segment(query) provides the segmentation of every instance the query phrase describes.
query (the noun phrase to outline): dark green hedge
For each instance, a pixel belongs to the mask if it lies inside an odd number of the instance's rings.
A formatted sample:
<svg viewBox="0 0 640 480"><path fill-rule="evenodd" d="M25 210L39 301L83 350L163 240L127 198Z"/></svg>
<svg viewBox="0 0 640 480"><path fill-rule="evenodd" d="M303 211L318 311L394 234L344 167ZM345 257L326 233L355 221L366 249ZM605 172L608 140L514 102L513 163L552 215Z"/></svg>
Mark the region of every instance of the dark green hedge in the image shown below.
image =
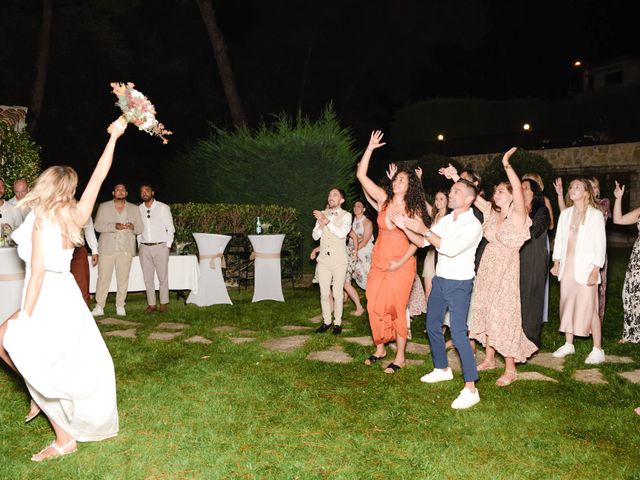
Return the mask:
<svg viewBox="0 0 640 480"><path fill-rule="evenodd" d="M5 198L11 198L13 195L12 187L15 180L23 178L31 185L40 173L41 167L40 156L40 146L33 141L26 130L21 131L17 131L3 124L0 124L0 177L5 181Z"/></svg>
<svg viewBox="0 0 640 480"><path fill-rule="evenodd" d="M526 173L537 173L542 177L544 184L544 194L555 199L555 192L553 186L553 169L549 161L540 155L526 150L519 149L511 158L510 162L518 175L521 179ZM491 197L493 191L493 187L502 181L506 181L507 177L502 164L503 153L495 156L482 172L482 184L487 200Z"/></svg>

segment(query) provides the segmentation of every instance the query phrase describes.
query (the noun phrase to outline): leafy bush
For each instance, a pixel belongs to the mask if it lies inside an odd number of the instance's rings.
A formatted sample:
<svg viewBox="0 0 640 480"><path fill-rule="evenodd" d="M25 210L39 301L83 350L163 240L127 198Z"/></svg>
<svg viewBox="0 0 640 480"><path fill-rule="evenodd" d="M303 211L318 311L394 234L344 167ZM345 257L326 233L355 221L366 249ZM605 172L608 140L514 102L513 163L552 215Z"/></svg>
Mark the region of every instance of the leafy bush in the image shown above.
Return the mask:
<svg viewBox="0 0 640 480"><path fill-rule="evenodd" d="M553 169L549 161L540 155L524 150L519 149L511 158L510 162L520 178L527 173L537 173L542 177L544 184L544 191L545 195L555 198L555 192L553 188ZM482 173L482 185L488 199L491 196L494 186L503 181L508 180L502 164L502 153L494 157L487 165Z"/></svg>
<svg viewBox="0 0 640 480"><path fill-rule="evenodd" d="M176 242L193 242L184 251L192 253L196 251L193 239L192 233L244 234L255 234L256 217L260 216L261 223L263 223L263 233L286 234L288 238L299 234L296 223L298 214L295 209L272 205L243 205L188 203L176 203L170 205L176 231L175 236ZM264 224L269 225L266 230Z"/></svg>
<svg viewBox="0 0 640 480"><path fill-rule="evenodd" d="M272 126L263 125L255 131L244 129L225 131L215 127L210 137L194 144L169 165L165 172L167 192L171 192L172 200L219 203L279 205L296 208L298 212L298 229L306 234L310 243L310 233L315 220L311 211L324 207L329 189L335 186L346 190L348 198L352 196L352 186L355 176L355 155L351 134L340 126L333 110L329 106L316 122L300 116L294 122L284 115L277 117Z"/></svg>
<svg viewBox="0 0 640 480"><path fill-rule="evenodd" d="M12 186L16 179L24 178L30 184L36 179L39 174L41 169L40 155L40 148L30 137L26 131L17 131L3 124L0 124L0 176L5 182L6 193L4 198L9 198L13 196Z"/></svg>

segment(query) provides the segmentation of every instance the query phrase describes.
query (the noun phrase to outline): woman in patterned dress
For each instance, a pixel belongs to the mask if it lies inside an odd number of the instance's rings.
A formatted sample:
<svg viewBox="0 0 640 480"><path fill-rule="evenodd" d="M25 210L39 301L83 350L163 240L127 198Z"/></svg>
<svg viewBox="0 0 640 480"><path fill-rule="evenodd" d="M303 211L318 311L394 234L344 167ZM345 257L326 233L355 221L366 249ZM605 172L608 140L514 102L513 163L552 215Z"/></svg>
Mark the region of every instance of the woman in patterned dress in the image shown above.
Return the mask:
<svg viewBox="0 0 640 480"><path fill-rule="evenodd" d="M485 345L486 359L477 366L479 371L490 370L496 368L495 353L501 354L505 360L505 371L495 384L499 386L507 386L517 379L516 362L523 362L538 349L526 336L522 327L519 277L520 273L519 251L524 242L530 238L529 229L531 222L526 210L520 179L511 166L509 160L517 148L512 148L503 155L502 163L510 182L502 182L495 187L492 203L478 196L475 203L484 215L483 233L488 242L481 260L474 287L475 292L472 324L470 328L470 336Z"/></svg>
<svg viewBox="0 0 640 480"><path fill-rule="evenodd" d="M623 289L623 302L624 316L623 333L620 343L632 342L633 343L640 343L640 235L636 240L631 254L625 277ZM614 192L615 200L613 214L613 223L619 225L631 225L636 224L640 230L640 208L637 208L623 215L621 205L625 187L615 182L616 186Z"/></svg>

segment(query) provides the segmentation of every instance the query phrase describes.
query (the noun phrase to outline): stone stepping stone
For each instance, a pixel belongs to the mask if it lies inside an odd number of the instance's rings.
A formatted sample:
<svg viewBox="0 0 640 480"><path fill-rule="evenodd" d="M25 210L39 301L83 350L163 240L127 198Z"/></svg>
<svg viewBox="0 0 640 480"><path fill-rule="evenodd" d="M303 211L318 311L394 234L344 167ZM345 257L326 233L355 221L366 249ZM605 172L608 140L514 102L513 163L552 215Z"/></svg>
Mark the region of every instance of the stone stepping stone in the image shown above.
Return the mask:
<svg viewBox="0 0 640 480"><path fill-rule="evenodd" d="M594 368L592 369L576 370L573 376L574 379L587 383L592 384L606 384L608 383L598 368Z"/></svg>
<svg viewBox="0 0 640 480"><path fill-rule="evenodd" d="M142 323L123 320L109 317L97 321L98 324L103 325L109 325L128 326L140 326L141 324Z"/></svg>
<svg viewBox="0 0 640 480"><path fill-rule="evenodd" d="M240 330L236 333L243 335L254 335L258 333L258 332L253 330L247 329L242 329L244 330Z"/></svg>
<svg viewBox="0 0 640 480"><path fill-rule="evenodd" d="M315 324L318 324L323 322L323 318L322 315L318 315L309 319L308 321Z"/></svg>
<svg viewBox="0 0 640 480"><path fill-rule="evenodd" d="M625 357L614 355L605 355L606 363L628 364L633 363L634 363L634 360L630 357Z"/></svg>
<svg viewBox="0 0 640 480"><path fill-rule="evenodd" d="M169 341L183 334L181 333L183 332L152 332L149 336L148 338L152 340Z"/></svg>
<svg viewBox="0 0 640 480"><path fill-rule="evenodd" d="M325 351L321 351L311 352L306 358L309 360L315 360L328 363L350 363L353 359L350 355L343 350L340 346L337 346Z"/></svg>
<svg viewBox="0 0 640 480"><path fill-rule="evenodd" d="M430 353L430 349L429 345L412 342L407 342L406 353L417 354L421 355L423 354L425 355ZM388 345L393 351L397 351L397 346L394 342Z"/></svg>
<svg viewBox="0 0 640 480"><path fill-rule="evenodd" d="M129 338L135 338L136 336L136 331L135 327L130 329L124 330L117 330L106 332L103 333L104 336L116 337Z"/></svg>
<svg viewBox="0 0 640 480"><path fill-rule="evenodd" d="M527 361L528 364L540 366L553 369L557 371L562 371L564 367L565 358L554 358L551 352L542 352Z"/></svg>
<svg viewBox="0 0 640 480"><path fill-rule="evenodd" d="M251 342L256 340L255 338L251 337L229 337L230 341L235 344L239 344Z"/></svg>
<svg viewBox="0 0 640 480"><path fill-rule="evenodd" d="M305 331L309 331L314 329L314 327L295 325L284 325L279 328L285 331L298 331L302 330Z"/></svg>
<svg viewBox="0 0 640 480"><path fill-rule="evenodd" d="M618 375L633 383L640 383L640 369L636 370L627 372L622 372L618 373Z"/></svg>
<svg viewBox="0 0 640 480"><path fill-rule="evenodd" d="M163 322L159 324L158 324L156 328L163 329L177 330L181 330L189 327L189 325L188 324L173 322Z"/></svg>
<svg viewBox="0 0 640 480"><path fill-rule="evenodd" d="M292 352L297 349L303 346L310 337L306 335L297 335L295 336L281 337L268 340L262 343L262 346L267 349L274 351L285 352L285 353Z"/></svg>
<svg viewBox="0 0 640 480"><path fill-rule="evenodd" d="M546 381L558 383L558 380L555 379L538 372L518 372L518 379L521 380L544 381Z"/></svg>
<svg viewBox="0 0 640 480"><path fill-rule="evenodd" d="M370 336L363 337L365 336L362 337L343 337L344 340L350 343L354 343L363 346L369 346L373 345L373 342Z"/></svg>
<svg viewBox="0 0 640 480"><path fill-rule="evenodd" d="M212 341L204 337L200 336L193 336L183 341L187 343L207 344L211 344L213 342Z"/></svg>
<svg viewBox="0 0 640 480"><path fill-rule="evenodd" d="M221 326L215 327L211 330L217 333L228 333L235 330L235 327L229 326L223 325L225 326Z"/></svg>

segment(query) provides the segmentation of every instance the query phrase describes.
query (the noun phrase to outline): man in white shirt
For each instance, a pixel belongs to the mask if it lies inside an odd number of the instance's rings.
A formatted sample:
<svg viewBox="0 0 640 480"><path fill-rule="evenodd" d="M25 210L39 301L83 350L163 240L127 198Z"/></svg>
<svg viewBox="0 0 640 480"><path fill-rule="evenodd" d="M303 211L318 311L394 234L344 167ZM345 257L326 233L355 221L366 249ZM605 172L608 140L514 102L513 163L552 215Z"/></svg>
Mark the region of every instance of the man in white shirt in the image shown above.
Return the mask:
<svg viewBox="0 0 640 480"><path fill-rule="evenodd" d="M5 185L4 181L0 178L0 228L7 224L12 231L14 229L22 223L22 217L16 208L14 204L4 200L5 190Z"/></svg>
<svg viewBox="0 0 640 480"><path fill-rule="evenodd" d="M448 364L442 326L445 313L448 307L450 313L451 335L461 361L465 386L451 406L455 409L469 408L481 401L475 385L478 375L475 360L469 341L466 322L473 285L476 249L482 237L482 226L475 216L471 207L477 195L477 189L471 182L461 179L452 186L449 195L449 207L454 210L442 219L431 229L427 228L421 220L411 219L405 216L397 216L393 218L394 223L405 231L411 242L420 247L434 246L438 253L438 261L427 308L427 329L435 369L421 378L422 382L433 383L454 379Z"/></svg>
<svg viewBox="0 0 640 480"><path fill-rule="evenodd" d="M24 179L18 179L14 181L13 186L14 197L8 200L7 202L14 207L16 211L21 218L21 223L25 219L29 211L26 207L18 208L17 203L25 197L29 191L28 182Z"/></svg>
<svg viewBox="0 0 640 480"><path fill-rule="evenodd" d="M166 312L169 301L168 274L169 251L173 242L175 230L169 206L156 200L153 188L147 184L143 184L140 188L140 196L143 202L139 206L140 214L142 218L143 230L138 236L139 254L147 296L148 306L144 313L151 313L157 311L154 274L158 276L160 302L159 311L162 313Z"/></svg>
<svg viewBox="0 0 640 480"><path fill-rule="evenodd" d="M332 333L336 335L342 332L343 293L348 261L346 238L351 229L352 221L351 214L340 207L345 202L345 192L338 188L332 188L329 193L327 203L328 207L325 211L313 210L316 221L312 234L315 241L320 240L320 251L317 258L317 273L320 289L323 324L316 329L316 333L323 333L330 329L332 321L331 302L331 296L333 292L334 314L334 325Z"/></svg>

